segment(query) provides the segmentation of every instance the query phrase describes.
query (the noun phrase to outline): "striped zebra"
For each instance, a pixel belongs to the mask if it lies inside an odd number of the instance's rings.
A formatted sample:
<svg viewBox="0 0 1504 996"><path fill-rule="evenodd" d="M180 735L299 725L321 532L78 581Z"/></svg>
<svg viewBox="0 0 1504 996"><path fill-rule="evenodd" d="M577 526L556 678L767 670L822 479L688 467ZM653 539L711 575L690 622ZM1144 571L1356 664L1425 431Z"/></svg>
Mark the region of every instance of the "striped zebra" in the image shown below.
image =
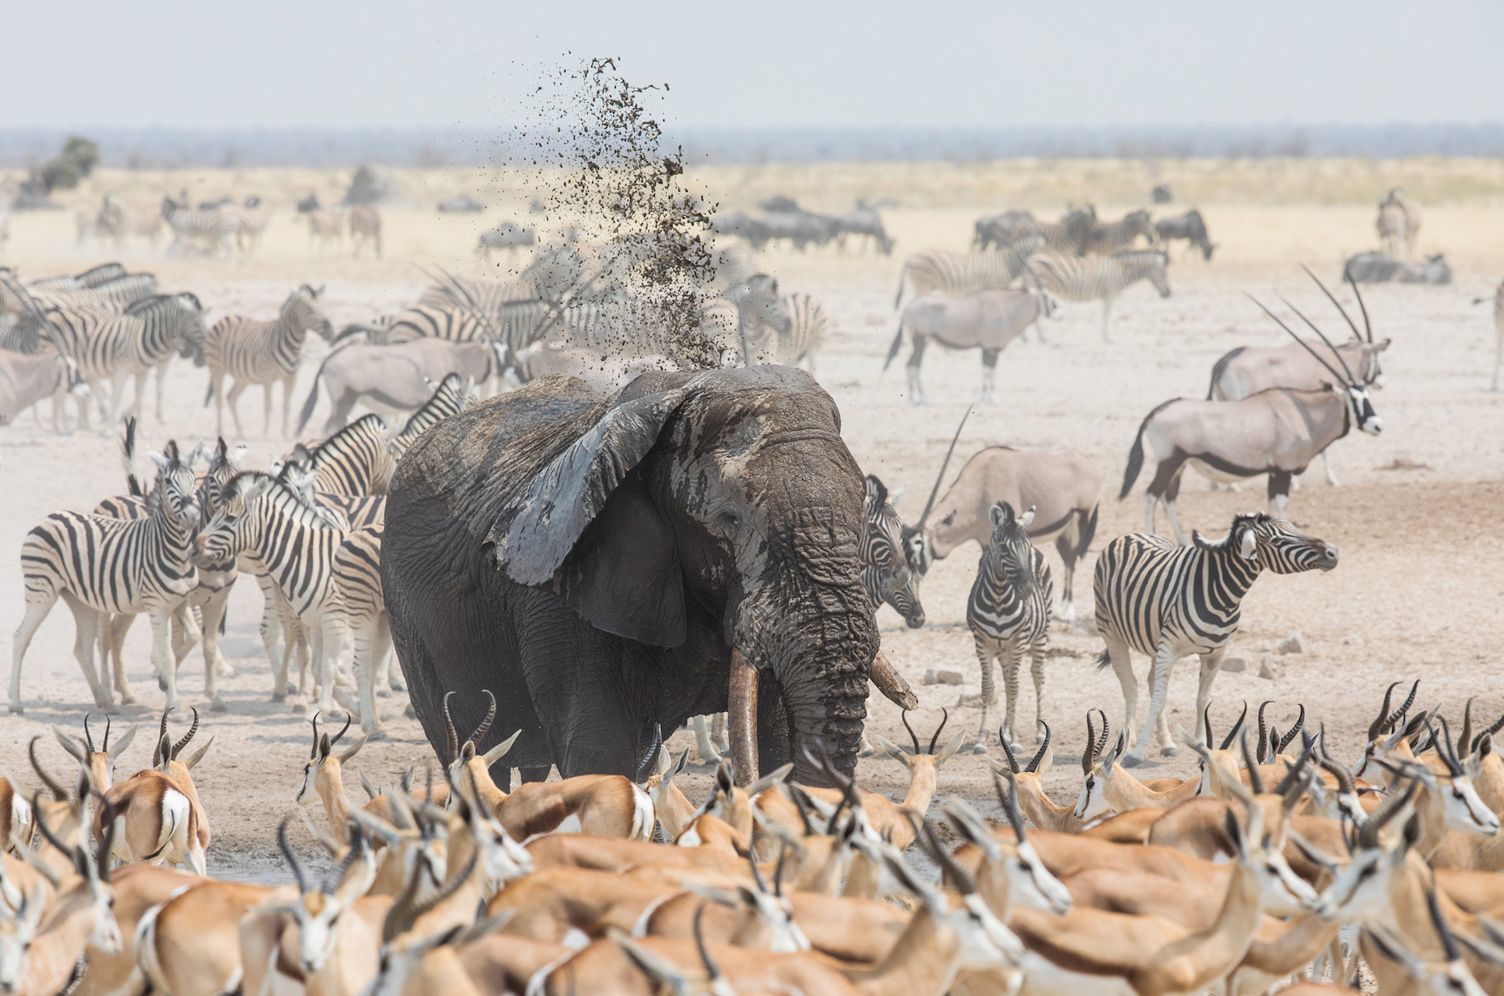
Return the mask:
<svg viewBox="0 0 1504 996"><path fill-rule="evenodd" d="M1085 252L1102 255L1132 248L1139 237L1143 237L1151 246L1157 241L1157 233L1149 212L1145 210L1137 210L1127 214L1116 222L1095 222L1090 226L1084 246Z"/></svg>
<svg viewBox="0 0 1504 996"><path fill-rule="evenodd" d="M129 273L124 265L117 261L99 264L75 275L62 275L40 278L32 282L31 286L36 289L63 290L91 288L117 279Z"/></svg>
<svg viewBox="0 0 1504 996"><path fill-rule="evenodd" d="M803 291L784 295L783 302L790 321L786 332L770 328L773 335L772 354L775 362L792 366L805 365L812 376L816 372L816 358L830 329L828 314L820 303Z"/></svg>
<svg viewBox="0 0 1504 996"><path fill-rule="evenodd" d="M927 250L912 254L905 260L895 301L895 309L901 306L906 284L915 298L936 291L954 295L964 295L983 290L1010 288L1023 273L1030 255L1049 248L1044 235L1035 233L997 249L966 253L960 253L941 250Z"/></svg>
<svg viewBox="0 0 1504 996"><path fill-rule="evenodd" d="M1155 730L1164 753L1171 756L1177 751L1163 712L1170 675L1175 661L1191 654L1199 655L1201 666L1195 717L1207 708L1214 679L1240 622L1242 599L1263 570L1284 574L1335 568L1338 557L1336 546L1296 532L1286 524L1263 513L1236 515L1226 536L1211 541L1194 532L1192 545L1178 546L1153 534L1139 533L1118 537L1105 548L1094 569L1095 620L1106 647L1097 661L1099 667L1113 666L1125 698L1126 730L1131 733L1136 724L1137 692L1130 650L1151 656L1152 665L1147 679L1151 697L1148 714L1125 764L1141 763L1151 735Z"/></svg>
<svg viewBox="0 0 1504 996"><path fill-rule="evenodd" d="M1171 294L1167 276L1168 254L1161 250L1124 250L1105 256L1080 257L1056 252L1038 253L1029 258L1026 268L1029 280L1037 287L1063 300L1076 301L1102 300L1103 306L1102 339L1109 342L1109 326L1112 307L1117 296L1137 281L1147 279L1164 299Z"/></svg>
<svg viewBox="0 0 1504 996"><path fill-rule="evenodd" d="M1035 222L1024 230L1044 239L1044 250L1081 255L1086 252L1089 239L1097 220L1095 208L1090 205L1068 210L1058 222Z"/></svg>
<svg viewBox="0 0 1504 996"><path fill-rule="evenodd" d="M165 196L161 206L161 214L173 236L167 250L169 254L190 252L205 255L214 255L222 252L229 253L241 231L241 218L227 209L229 205L197 206Z"/></svg>
<svg viewBox="0 0 1504 996"><path fill-rule="evenodd" d="M1003 673L1006 702L1004 723L999 735L1005 742L1016 746L1015 707L1019 697L1018 676L1023 653L1029 653L1036 700L1036 720L1043 720L1044 656L1047 648L1053 589L1051 573L1043 553L1029 540L1028 531L1036 515L1032 506L1019 517L1008 502L996 502L988 509L993 531L988 546L984 549L967 605L967 616L981 670L981 718L975 743L983 744L988 733L988 712L994 701L993 663L996 659Z"/></svg>
<svg viewBox="0 0 1504 996"><path fill-rule="evenodd" d="M144 418L144 392L147 375L157 369L156 418L163 418L164 387L163 374L174 353L201 363L204 336L203 309L197 297L189 292L158 295L138 301L116 315L83 310L57 309L47 312L52 339L63 353L74 360L82 377L96 393L107 379L111 382L110 403L106 406L102 394L99 400L107 418L113 421L120 406L126 378L135 378L134 409L139 421ZM80 424L88 425L87 405L80 403Z"/></svg>
<svg viewBox="0 0 1504 996"><path fill-rule="evenodd" d="M157 295L156 278L153 274L123 274L110 280L89 285L51 288L33 284L30 289L41 306L119 312L138 301Z"/></svg>
<svg viewBox="0 0 1504 996"><path fill-rule="evenodd" d="M223 408L229 407L237 435L245 435L237 408L238 397L251 385L262 385L264 392L264 433L269 435L273 388L279 381L283 388L282 434L289 434L290 395L308 331L313 330L328 341L333 327L318 304L322 290L304 284L288 296L281 306L277 318L267 321L233 315L222 318L209 329L204 338L204 359L209 371L209 383L204 404L214 400L216 408L216 433L223 433ZM232 382L228 392L224 392L224 380L228 376Z"/></svg>
<svg viewBox="0 0 1504 996"><path fill-rule="evenodd" d="M147 612L153 628L152 666L165 687L167 709L177 706L176 673L168 651L169 618L196 585L196 574L190 558L194 530L200 519L193 472L171 441L163 454L151 454L157 469L155 486L147 497L149 513L145 518L128 520L73 512L55 512L29 532L20 551L26 610L14 638L8 705L14 714L22 711L20 680L25 655L34 634L60 596L74 614L76 626L74 653L98 707L113 708L111 691L94 664L94 652L102 615Z"/></svg>
<svg viewBox="0 0 1504 996"><path fill-rule="evenodd" d="M358 687L358 709L362 730L368 735L379 735L382 731L376 700L378 685L385 688L390 680L391 637L389 619L385 608L380 569L380 552L384 525L376 524L353 530L345 536L335 554L332 581L338 623L350 633L353 646L352 666Z"/></svg>
<svg viewBox="0 0 1504 996"><path fill-rule="evenodd" d="M442 277L425 289L416 302L417 307L453 307L457 305L485 315L499 316L507 306L528 303L540 297L532 281L521 277L503 281L463 278L442 272Z"/></svg>
<svg viewBox="0 0 1504 996"><path fill-rule="evenodd" d="M412 414L402 428L389 442L389 449L393 463L399 460L421 435L439 421L463 410L475 401L474 383L456 374L448 374L438 386L430 400Z"/></svg>
<svg viewBox="0 0 1504 996"><path fill-rule="evenodd" d="M917 578L910 568L902 546L904 524L893 505L899 496L891 496L883 482L873 474L865 477L864 517L865 521L862 579L873 610L886 603L903 616L909 628L921 628L925 620L924 611L917 592Z"/></svg>
<svg viewBox="0 0 1504 996"><path fill-rule="evenodd" d="M304 463L315 475L313 488L318 492L352 496L385 494L394 467L387 438L388 427L380 416L373 413L361 417L312 447L296 446L286 462Z"/></svg>
<svg viewBox="0 0 1504 996"><path fill-rule="evenodd" d="M331 582L335 554L347 533L343 523L333 523L286 485L264 472L246 471L231 480L224 505L197 540L196 561L208 565L224 565L245 557L256 573L267 575L296 615L308 638L314 679L318 683L317 708L326 712L333 704L334 662L341 649L342 628L336 612ZM287 654L279 661L274 659L275 688L285 694Z"/></svg>

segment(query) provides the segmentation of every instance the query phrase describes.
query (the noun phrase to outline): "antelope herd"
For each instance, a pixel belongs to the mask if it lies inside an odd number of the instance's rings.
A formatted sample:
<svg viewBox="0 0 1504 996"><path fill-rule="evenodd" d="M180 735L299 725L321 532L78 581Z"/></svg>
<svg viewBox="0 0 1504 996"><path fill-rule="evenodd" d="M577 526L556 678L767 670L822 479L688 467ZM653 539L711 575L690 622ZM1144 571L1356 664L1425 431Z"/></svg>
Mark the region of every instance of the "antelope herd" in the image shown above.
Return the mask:
<svg viewBox="0 0 1504 996"><path fill-rule="evenodd" d="M124 415L125 491L82 512L55 511L29 532L20 555L26 607L13 650L8 704L23 711L23 665L34 632L59 599L75 618L74 654L98 711L53 736L68 760L44 757L45 738L27 747L39 791L0 777L0 992L484 993L1321 993L1370 977L1383 993L1504 992L1504 768L1493 744L1504 724L1414 710L1418 681L1396 707L1391 685L1362 744L1329 743L1314 711L1295 703L1268 724L1269 701L1216 738L1212 687L1258 577L1336 568L1336 546L1295 530L1286 518L1292 479L1353 429L1376 436L1381 352L1351 264L1346 275L1362 324L1311 274L1353 336L1338 344L1289 301L1282 304L1317 340L1255 301L1292 341L1283 347L1238 347L1215 363L1206 399L1168 401L1148 412L1131 444L1120 499L1148 467L1147 531L1112 538L1094 564L1094 623L1123 694L1124 722L1114 738L1105 709L1089 712L1077 795L1052 799L1041 775L1055 760L1044 663L1052 622L1075 620L1074 575L1097 535L1103 472L1077 451L982 447L941 494L964 417L919 519L905 524L883 482L867 476L862 580L872 601L923 627L920 584L933 563L973 539L983 551L965 611L982 677L978 719L945 737L949 711L925 744L903 711L910 749L876 736L874 755L903 764L909 787L900 801L861 787L823 756L808 756L828 785L789 782L790 766L741 778L722 760L708 795L693 799L661 728L635 776L591 774L511 786L506 758L522 730L485 748L504 688L487 689L484 718L464 737L452 714L482 707L443 696L444 745L392 785L375 786L356 767L405 687L396 671L380 566L388 486L397 465L427 429L491 394L560 372L616 388L644 370L692 366L695 360L603 281L630 245L551 244L510 224L481 235L480 250L525 248L533 261L515 280L465 280L441 271L412 307L335 327L321 286L294 287L272 316L223 315L210 324L200 298L114 264L36 281L0 269L0 349L7 420L49 398L59 432L73 395L78 427ZM1200 211L1155 222L1142 210L1107 223L1080 206L1053 224L1016 211L978 220L971 253L915 252L900 267L900 315L888 362L910 333L908 400L924 403L918 368L928 340L983 352L982 403L993 403L997 354L1066 301L1101 300L1104 341L1116 296L1141 279L1168 297L1169 239L1214 255ZM229 591L242 573L256 578L272 700L298 697L313 730L305 756L285 758L288 799L322 813L282 818L274 839L287 872L272 883L215 878L212 822L196 784L219 779L197 709L180 737L179 668L199 644L211 727L228 667L218 647ZM833 323L824 306L726 248L697 318L713 362L814 364ZM324 430L253 468L246 445L165 441L144 486L133 470L153 373L160 424L164 373L176 358L207 369L205 402L244 436L238 400L251 385L263 388L263 435L302 433L327 397ZM154 227L109 197L79 237L170 236L177 252L253 252L268 210L255 198L196 205L169 197ZM856 235L892 251L875 205L828 217L777 199L720 227L758 246L784 238L800 249ZM135 700L121 655L125 631L145 613L163 705L148 765L122 778L138 729L114 730L110 711ZM1183 531L1176 500L1187 465L1216 482L1267 475L1270 513L1236 516L1217 537ZM382 255L381 215L374 208L328 209L314 202L301 212L316 246L343 239ZM1003 821L994 826L944 787L943 767L962 751L987 755ZM1195 730L1171 731L1165 698L1176 659L1199 657ZM1420 213L1395 190L1381 205L1379 230L1394 254L1413 255ZM1193 778L1137 778L1151 742L1174 754L1177 732L1200 762ZM309 347L322 352L294 427L290 399ZM1033 725L1018 722L1019 671L1027 656L1036 695ZM994 659L1004 674L1002 725L992 729ZM1142 717L1131 653L1150 657ZM699 753L721 761L702 718L696 724ZM1038 546L1053 539L1061 561L1058 577ZM1155 534L1161 502L1177 543ZM1494 310L1504 358L1504 284Z"/></svg>

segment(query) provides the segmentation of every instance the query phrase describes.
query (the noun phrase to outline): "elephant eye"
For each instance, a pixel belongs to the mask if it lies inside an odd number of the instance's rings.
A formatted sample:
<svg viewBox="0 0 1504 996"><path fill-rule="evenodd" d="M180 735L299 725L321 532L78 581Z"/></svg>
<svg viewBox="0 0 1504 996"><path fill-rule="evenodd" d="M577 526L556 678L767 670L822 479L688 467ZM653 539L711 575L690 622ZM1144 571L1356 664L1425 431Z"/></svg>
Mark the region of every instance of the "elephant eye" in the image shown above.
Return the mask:
<svg viewBox="0 0 1504 996"><path fill-rule="evenodd" d="M738 528L740 524L740 517L735 511L726 511L721 513L720 518L721 523L727 530L734 530Z"/></svg>

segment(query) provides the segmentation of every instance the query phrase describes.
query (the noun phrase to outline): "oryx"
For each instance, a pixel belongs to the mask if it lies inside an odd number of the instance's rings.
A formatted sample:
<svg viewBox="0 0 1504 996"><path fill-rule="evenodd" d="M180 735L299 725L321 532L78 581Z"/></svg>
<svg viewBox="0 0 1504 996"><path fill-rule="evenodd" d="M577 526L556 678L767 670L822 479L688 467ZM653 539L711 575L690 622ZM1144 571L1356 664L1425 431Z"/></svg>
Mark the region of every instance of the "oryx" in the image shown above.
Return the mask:
<svg viewBox="0 0 1504 996"><path fill-rule="evenodd" d="M912 404L923 404L926 398L918 378L926 344L932 339L948 349L980 348L983 380L978 402L988 405L995 403L993 392L995 366L999 353L1032 325L1036 327L1040 318L1054 315L1058 304L1049 293L1032 288L1023 290L984 290L963 296L936 292L917 297L904 306L898 328L884 364L884 371L899 352L906 328L912 339L912 349L907 365L909 398Z"/></svg>
<svg viewBox="0 0 1504 996"><path fill-rule="evenodd" d="M1312 356L1333 378L1310 391L1275 386L1237 401L1173 399L1154 408L1142 422L1131 448L1119 499L1126 497L1144 464L1145 441L1156 467L1145 497L1147 530L1154 533L1156 505L1163 500L1176 540L1186 542L1176 506L1181 477L1188 464L1211 481L1224 482L1267 474L1270 514L1285 520L1292 477L1305 471L1309 463L1356 424L1365 434L1378 435L1383 426L1371 403L1367 384L1355 376L1340 352L1320 330L1288 302L1284 302L1331 350L1339 364L1334 366L1261 303L1254 302ZM1339 303L1338 310L1351 322Z"/></svg>
<svg viewBox="0 0 1504 996"><path fill-rule="evenodd" d="M1273 347L1239 347L1219 357L1213 368L1206 400L1239 400L1271 388L1285 388L1304 391L1317 390L1329 379L1329 369L1340 361L1343 366L1356 374L1356 380L1371 389L1384 387L1384 378L1379 355L1389 347L1391 338L1374 342L1360 295L1357 302L1364 313L1366 334L1352 326L1353 338L1333 349L1324 343L1318 345L1290 343ZM1338 483L1331 469L1329 452L1323 450L1321 458L1327 484L1334 486Z"/></svg>
<svg viewBox="0 0 1504 996"><path fill-rule="evenodd" d="M1060 619L1068 623L1075 619L1072 586L1074 567L1085 556L1096 530L1103 475L1079 453L1072 450L1026 451L998 445L984 448L970 457L947 492L936 501L955 444L953 440L924 510L917 522L903 531L904 551L912 570L921 578L935 560L943 559L960 545L973 540L985 549L993 536L990 510L995 503L1006 502L1016 509L1034 508L1035 514L1027 530L1032 543L1043 544L1053 539L1062 560Z"/></svg>

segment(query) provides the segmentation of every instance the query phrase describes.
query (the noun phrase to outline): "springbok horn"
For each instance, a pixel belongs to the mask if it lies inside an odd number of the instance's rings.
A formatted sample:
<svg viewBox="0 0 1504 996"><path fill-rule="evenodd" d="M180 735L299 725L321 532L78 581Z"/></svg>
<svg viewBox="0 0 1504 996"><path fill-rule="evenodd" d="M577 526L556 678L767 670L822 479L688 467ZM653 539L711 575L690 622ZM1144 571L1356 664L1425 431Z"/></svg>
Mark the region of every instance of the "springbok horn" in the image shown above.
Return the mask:
<svg viewBox="0 0 1504 996"><path fill-rule="evenodd" d="M1221 743L1220 749L1226 750L1231 747L1242 731L1249 709L1248 704L1245 699L1240 716Z"/></svg>
<svg viewBox="0 0 1504 996"><path fill-rule="evenodd" d="M481 739L489 730L497 713L497 703L494 695L488 688L481 691L488 698L488 711L469 739L479 747Z"/></svg>
<svg viewBox="0 0 1504 996"><path fill-rule="evenodd" d="M318 727L319 719L321 712L316 711L311 720L312 729L313 731L312 735L311 758L316 758L319 752L320 738Z"/></svg>
<svg viewBox="0 0 1504 996"><path fill-rule="evenodd" d="M167 729L169 713L173 710L170 708L165 708L161 717L159 728L158 743L167 736L168 731Z"/></svg>
<svg viewBox="0 0 1504 996"><path fill-rule="evenodd" d="M962 430L974 408L973 404L968 408L960 422L947 451L934 485L921 515L916 523L916 529L922 530L927 522L928 517L938 496L948 464L956 447Z"/></svg>
<svg viewBox="0 0 1504 996"><path fill-rule="evenodd" d="M1011 771L1015 774L1020 773L1020 769L1006 737L1004 727L1000 725L998 736L1008 764Z"/></svg>
<svg viewBox="0 0 1504 996"><path fill-rule="evenodd" d="M728 704L731 750L737 784L745 786L758 778L759 770L756 720L758 705L758 670L743 655L739 649L733 647L731 653Z"/></svg>
<svg viewBox="0 0 1504 996"><path fill-rule="evenodd" d="M1026 768L1026 772L1037 772L1049 749L1052 734L1048 723L1042 720L1038 720L1039 725L1043 727L1044 735L1040 746L1035 756L1031 759Z"/></svg>
<svg viewBox="0 0 1504 996"><path fill-rule="evenodd" d="M1345 382L1342 374L1285 323L1261 302L1250 295L1246 295L1252 301L1272 319L1329 372L1335 380Z"/></svg>
<svg viewBox="0 0 1504 996"><path fill-rule="evenodd" d="M1248 730L1241 731L1239 739L1241 751L1248 778L1250 791L1255 795L1264 795L1265 789L1258 763L1251 752L1249 744Z"/></svg>
<svg viewBox="0 0 1504 996"><path fill-rule="evenodd" d="M1258 730L1257 741L1257 746L1255 754L1256 760L1261 764L1267 760L1267 747L1269 740L1265 715L1267 707L1272 704L1272 700L1266 700L1261 703L1257 713L1257 726Z"/></svg>
<svg viewBox="0 0 1504 996"><path fill-rule="evenodd" d="M1445 959L1449 964L1457 961L1459 957L1459 951L1454 937L1442 913L1439 903L1436 888L1433 884L1426 894L1428 911L1434 927L1442 944Z"/></svg>
<svg viewBox="0 0 1504 996"><path fill-rule="evenodd" d="M347 712L347 717L345 722L339 733L330 740L330 747L337 745L341 739L346 733L350 727L352 721L353 715Z"/></svg>
<svg viewBox="0 0 1504 996"><path fill-rule="evenodd" d="M175 760L181 751L194 737L199 727L199 716L196 707L192 707L192 720L190 728L186 734L172 746L171 751L170 758Z"/></svg>
<svg viewBox="0 0 1504 996"><path fill-rule="evenodd" d="M450 710L450 699L456 693L452 690L445 693L442 703L442 711L446 740L446 752L445 763L450 764L458 758L460 745Z"/></svg>
<svg viewBox="0 0 1504 996"><path fill-rule="evenodd" d="M917 708L918 697L911 687L886 658L882 651L878 650L873 659L870 671L870 680L884 696L904 710Z"/></svg>
<svg viewBox="0 0 1504 996"><path fill-rule="evenodd" d="M712 982L719 980L721 973L720 969L712 957L704 938L703 925L703 917L707 903L702 902L696 909L693 922L693 932L697 952L701 960L708 978Z"/></svg>
<svg viewBox="0 0 1504 996"><path fill-rule="evenodd" d="M1281 297L1281 301L1297 315L1312 331L1316 333L1327 346L1333 350L1334 355L1344 371L1347 375L1349 384L1358 384L1357 380L1338 349L1324 333L1290 302Z"/></svg>
<svg viewBox="0 0 1504 996"><path fill-rule="evenodd" d="M87 712L84 718L85 741L88 752L91 754L96 753L90 729L89 722L91 713ZM108 732L106 732L104 740L106 750L108 746ZM1468 729L1465 725L1464 730Z"/></svg>
<svg viewBox="0 0 1504 996"><path fill-rule="evenodd" d="M1453 778L1462 777L1464 772L1453 743L1448 723L1444 716L1437 716L1442 729L1442 736L1438 738L1433 727L1431 730L1432 739L1437 748L1438 752Z"/></svg>
<svg viewBox="0 0 1504 996"><path fill-rule="evenodd" d="M1086 742L1082 757L1082 766L1084 774L1089 777L1091 774L1094 761L1096 735L1092 716L1093 710L1089 710L1086 717L1087 731Z"/></svg>
<svg viewBox="0 0 1504 996"><path fill-rule="evenodd" d="M1102 722L1102 726L1094 746L1094 752L1097 757L1101 756L1108 743L1110 730L1110 725L1107 715L1104 710L1097 708L1097 712Z"/></svg>
<svg viewBox="0 0 1504 996"><path fill-rule="evenodd" d="M927 753L933 756L936 752L936 746L941 735L948 721L948 710L942 707L942 720L932 736L931 740L928 747Z"/></svg>
<svg viewBox="0 0 1504 996"><path fill-rule="evenodd" d="M1284 751L1295 738L1303 730L1306 716L1304 705L1300 703L1298 717L1291 728L1284 734L1274 746L1274 752L1276 756Z"/></svg>
<svg viewBox="0 0 1504 996"><path fill-rule="evenodd" d="M1388 715L1384 724L1384 730L1386 731L1394 727L1413 705L1417 696L1420 679L1416 679L1403 703Z"/></svg>
<svg viewBox="0 0 1504 996"><path fill-rule="evenodd" d="M287 835L287 830L291 820L290 816L284 818L279 826L277 835L278 845L292 873L300 893L307 893L307 887L305 875L290 846Z"/></svg>
<svg viewBox="0 0 1504 996"><path fill-rule="evenodd" d="M918 739L916 734L909 722L908 717L908 712L906 709L901 715L901 720L905 729L910 735L913 746L913 750L915 755L922 753Z"/></svg>
<svg viewBox="0 0 1504 996"><path fill-rule="evenodd" d="M1351 329L1355 337L1363 342L1365 338L1340 303L1324 284L1304 263L1301 267L1313 280L1339 312ZM1364 311L1365 325L1367 325L1366 308ZM1366 341L1372 342L1371 331ZM1356 293L1356 286L1354 282L1353 287ZM1362 305L1360 296L1358 304Z"/></svg>
<svg viewBox="0 0 1504 996"><path fill-rule="evenodd" d="M1504 729L1504 716L1502 716L1488 727L1474 737L1472 748L1475 752L1478 745L1484 737L1490 737L1499 733L1500 729Z"/></svg>
<svg viewBox="0 0 1504 996"><path fill-rule="evenodd" d="M1393 690L1403 683L1399 681L1395 681L1390 684L1386 690L1377 716L1370 725L1368 731L1368 739L1372 742L1385 732L1385 720L1389 713Z"/></svg>
<svg viewBox="0 0 1504 996"><path fill-rule="evenodd" d="M1385 825L1412 801L1419 787L1419 781L1412 779L1404 791L1392 794L1371 813L1368 818L1359 829L1357 841L1360 846L1370 848L1377 847L1379 843L1379 835Z"/></svg>
<svg viewBox="0 0 1504 996"><path fill-rule="evenodd" d="M42 767L36 753L36 743L42 738L38 736L32 738L27 749L32 766L38 777L56 800L63 800L67 799L67 793L62 786L47 774Z"/></svg>
<svg viewBox="0 0 1504 996"><path fill-rule="evenodd" d="M1203 722L1204 744L1209 750L1214 740L1210 716L1210 701L1204 708L1202 718Z"/></svg>
<svg viewBox="0 0 1504 996"><path fill-rule="evenodd" d="M1471 713L1474 697L1469 696L1465 705L1463 722L1456 745L1464 756L1470 756L1473 751L1471 746L1472 740L1471 727L1472 729Z"/></svg>

